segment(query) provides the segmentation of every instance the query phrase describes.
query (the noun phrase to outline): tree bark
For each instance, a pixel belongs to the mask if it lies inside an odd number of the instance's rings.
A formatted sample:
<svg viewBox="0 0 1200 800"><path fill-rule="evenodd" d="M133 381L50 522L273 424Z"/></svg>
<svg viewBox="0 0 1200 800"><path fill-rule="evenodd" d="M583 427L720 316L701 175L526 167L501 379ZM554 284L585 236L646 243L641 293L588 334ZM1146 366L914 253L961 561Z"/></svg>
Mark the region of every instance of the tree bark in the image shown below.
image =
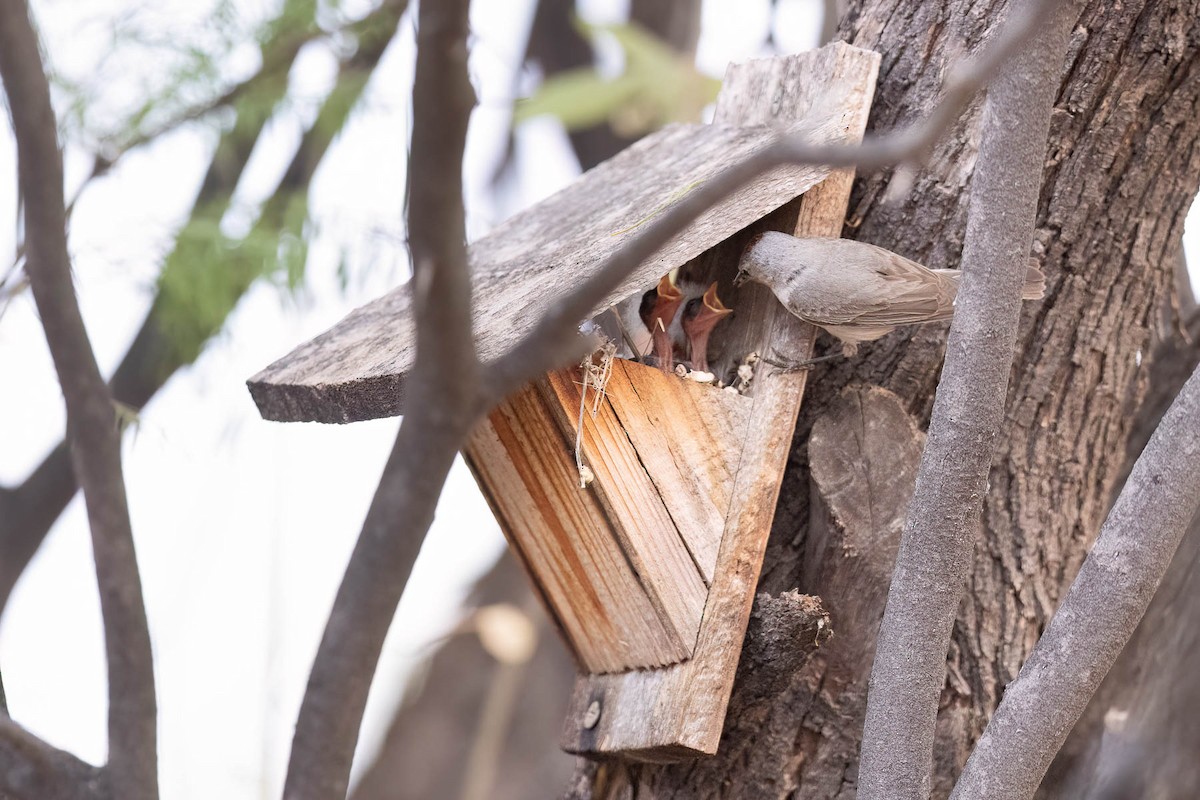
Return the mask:
<svg viewBox="0 0 1200 800"><path fill-rule="evenodd" d="M1192 111L1200 96L1200 4L1194 0L1151 0L1120 5L1090 0L1076 26L1055 102L1033 250L1048 279L1047 299L1024 309L1005 411L1006 436L993 459L977 548L952 639L935 743L933 797L946 797L972 746L1052 614L1098 531L1125 468L1127 440L1147 394L1150 351L1158 340L1178 335L1157 313L1173 292L1174 257L1183 221L1200 179L1200 120ZM655 797L818 798L852 796L857 788L857 754L871 641L852 660L817 656L800 670L753 730L741 730L707 763L640 768L634 788L577 775L575 797L618 797L642 787ZM941 365L945 326L900 331L864 348L858 358L816 368L797 428L792 466L785 478L759 589L774 595L793 588L819 595L854 565L845 557L823 560L819 571L811 568L811 553L830 553L829 526L812 526L807 442L816 420L838 406L841 389L853 383L875 384L896 393L922 425L928 420ZM840 37L883 54L870 131L883 132L923 117L935 103L947 70L978 48L1004 17L1004 3L897 4L891 0L854 0L841 23ZM884 203L891 175L862 176L855 188L845 236L875 243L938 269L959 266L982 107L978 102L940 142L903 197ZM839 619L837 603L829 602L833 630L862 625L861 615ZM864 585L863 592L886 589L887 572ZM853 633L873 640L873 624ZM702 783L688 781L699 770L707 777Z"/></svg>
<svg viewBox="0 0 1200 800"><path fill-rule="evenodd" d="M1075 800L1128 797L1185 797L1200 794L1200 766L1192 755L1200 749L1200 728L1194 711L1200 701L1200 679L1192 663L1200 638L1200 568L1200 520L1194 519L1152 604L1125 649L1069 737L1042 784L1039 797ZM1141 452L1169 404L1200 361L1195 342L1200 333L1200 319L1193 307L1181 334L1159 344L1151 359L1148 395L1132 431L1128 448L1130 465ZM1190 284L1176 285L1185 291L1179 310L1189 308ZM1163 315L1170 325L1178 324L1169 303Z"/></svg>

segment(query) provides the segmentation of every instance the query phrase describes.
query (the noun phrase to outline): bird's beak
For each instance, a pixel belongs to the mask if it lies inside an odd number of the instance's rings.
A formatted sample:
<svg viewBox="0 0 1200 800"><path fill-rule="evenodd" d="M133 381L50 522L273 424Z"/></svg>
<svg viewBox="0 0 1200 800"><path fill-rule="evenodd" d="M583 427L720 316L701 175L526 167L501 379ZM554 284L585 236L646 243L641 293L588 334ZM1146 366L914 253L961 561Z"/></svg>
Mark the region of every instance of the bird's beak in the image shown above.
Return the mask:
<svg viewBox="0 0 1200 800"><path fill-rule="evenodd" d="M673 281L671 274L667 274L661 279L657 288L657 297L645 321L651 332L654 349L660 368L667 373L672 370L674 362L674 346L668 331L683 300L683 294Z"/></svg>
<svg viewBox="0 0 1200 800"><path fill-rule="evenodd" d="M715 281L698 301L689 302L681 325L687 337L693 368L705 372L709 371L707 356L707 345L712 329L723 319L732 313L732 309L725 306L716 294L717 285Z"/></svg>

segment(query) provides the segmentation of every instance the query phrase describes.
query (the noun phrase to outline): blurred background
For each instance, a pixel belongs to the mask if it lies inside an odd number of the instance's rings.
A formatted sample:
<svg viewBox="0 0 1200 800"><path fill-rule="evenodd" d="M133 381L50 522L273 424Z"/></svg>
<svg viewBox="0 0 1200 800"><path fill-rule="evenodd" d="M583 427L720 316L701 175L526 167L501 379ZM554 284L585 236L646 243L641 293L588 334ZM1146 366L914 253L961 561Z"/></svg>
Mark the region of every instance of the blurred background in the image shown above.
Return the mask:
<svg viewBox="0 0 1200 800"><path fill-rule="evenodd" d="M156 660L160 713L161 786L165 797L273 798L281 787L295 717L328 610L399 423L394 419L340 426L262 422L243 383L251 374L408 277L404 207L415 13L405 2L217 0L32 0L56 94L72 210L70 244L80 302L98 359L126 405L126 477ZM829 36L825 0L690 0L674 3L601 0L509 0L472 3L471 73L478 97L463 164L469 235L474 239L661 123L705 119L728 62L811 49ZM467 470L457 465L399 610L371 696L356 769L361 797L383 797L403 773L406 797L450 797L466 780L497 788L478 797L520 797L534 783L555 794L573 763L554 746L571 678L570 663L504 553L504 540ZM106 758L103 638L85 512L78 496L71 500L15 589L0 625L0 665L12 717L41 737L96 764ZM53 472L65 421L60 392L21 267L14 147L7 124L0 131L0 484L16 491ZM1192 266L1200 262L1200 219L1193 213L1185 243ZM0 526L37 524L10 512Z"/></svg>

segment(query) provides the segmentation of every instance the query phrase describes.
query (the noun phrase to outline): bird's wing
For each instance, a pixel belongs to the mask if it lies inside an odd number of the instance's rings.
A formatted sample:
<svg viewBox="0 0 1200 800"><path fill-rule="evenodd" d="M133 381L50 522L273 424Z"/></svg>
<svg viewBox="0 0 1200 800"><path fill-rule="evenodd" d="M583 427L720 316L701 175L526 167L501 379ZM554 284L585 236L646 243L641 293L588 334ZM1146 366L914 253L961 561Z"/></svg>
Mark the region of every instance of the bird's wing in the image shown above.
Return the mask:
<svg viewBox="0 0 1200 800"><path fill-rule="evenodd" d="M839 248L841 264L833 267L843 269L847 279L840 288L839 297L828 299L826 321L832 324L874 326L880 327L913 324L950 318L953 314L954 285L923 266L887 250L865 243L855 242Z"/></svg>

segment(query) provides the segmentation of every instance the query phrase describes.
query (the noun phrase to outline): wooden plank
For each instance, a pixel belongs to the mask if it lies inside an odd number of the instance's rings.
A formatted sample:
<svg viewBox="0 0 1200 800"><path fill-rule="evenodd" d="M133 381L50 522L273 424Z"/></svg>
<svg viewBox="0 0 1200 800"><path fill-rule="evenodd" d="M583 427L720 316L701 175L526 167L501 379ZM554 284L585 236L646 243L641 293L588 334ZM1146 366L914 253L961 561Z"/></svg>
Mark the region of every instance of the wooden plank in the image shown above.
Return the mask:
<svg viewBox="0 0 1200 800"><path fill-rule="evenodd" d="M693 658L665 668L612 675L583 675L577 682L561 743L568 751L590 755L618 754L649 760L668 760L716 752L782 476L804 390L806 373L785 373L763 365L756 377L750 423L737 474L714 577ZM814 53L731 66L718 104L717 121L759 124L821 109L844 121L843 141L859 141L865 128L879 62L878 55L837 43ZM746 327L737 335L743 347L774 348L795 357L810 353L815 330L786 313L773 299L742 292L733 304ZM798 235L839 236L849 196L852 173L838 171L799 200L776 213L764 224ZM735 265L745 244L745 233L714 249L716 262Z"/></svg>
<svg viewBox="0 0 1200 800"><path fill-rule="evenodd" d="M507 536L520 555L579 661L589 672L614 672L632 667L674 663L689 656L695 643L699 613L686 635L670 625L660 603L651 598L642 579L611 532L610 517L593 491L579 489L572 449L541 391L530 385L495 410L473 433L465 451L472 470Z"/></svg>
<svg viewBox="0 0 1200 800"><path fill-rule="evenodd" d="M576 280L622 245L641 225L734 162L770 144L777 133L766 126L674 125L651 135L591 171L555 195L509 219L469 248L474 283L476 344L482 361L489 362L506 352ZM341 423L401 414L406 392L404 379L414 362L415 346L410 287L406 284L353 312L336 325L261 371L247 382L264 419ZM653 286L661 275L684 263L809 189L828 174L827 168L781 167L763 176L704 215L642 265L594 310L598 313L647 286ZM846 130L836 104L823 112L814 111L806 122L817 141L841 141Z"/></svg>
<svg viewBox="0 0 1200 800"><path fill-rule="evenodd" d="M587 490L578 488L573 450L579 419L581 379L577 368L553 373L495 409L465 447L467 459L517 551L585 671L603 673L675 663L690 657L697 637L733 487L733 480L751 401L638 364L618 360L593 415L590 403L583 419L582 457L596 477Z"/></svg>
<svg viewBox="0 0 1200 800"><path fill-rule="evenodd" d="M645 365L618 360L605 395L648 474L707 585L711 585L751 405L750 399L668 375Z"/></svg>
<svg viewBox="0 0 1200 800"><path fill-rule="evenodd" d="M584 412L582 445L584 460L596 477L588 489L579 489L576 479L574 491L593 494L604 509L609 526L605 534L615 540L673 638L685 643L685 658L691 654L698 633L708 589L647 471L640 452L623 428L608 398L608 388L615 390L626 382L623 371L612 376L595 414ZM581 381L578 369L552 372L537 385L546 398L559 429L566 431L573 446L579 420ZM623 668L652 666L631 658L622 662ZM521 542L537 537L536 531L519 531ZM606 615L607 609L597 609L598 616ZM516 447L527 448L530 443L520 442Z"/></svg>

